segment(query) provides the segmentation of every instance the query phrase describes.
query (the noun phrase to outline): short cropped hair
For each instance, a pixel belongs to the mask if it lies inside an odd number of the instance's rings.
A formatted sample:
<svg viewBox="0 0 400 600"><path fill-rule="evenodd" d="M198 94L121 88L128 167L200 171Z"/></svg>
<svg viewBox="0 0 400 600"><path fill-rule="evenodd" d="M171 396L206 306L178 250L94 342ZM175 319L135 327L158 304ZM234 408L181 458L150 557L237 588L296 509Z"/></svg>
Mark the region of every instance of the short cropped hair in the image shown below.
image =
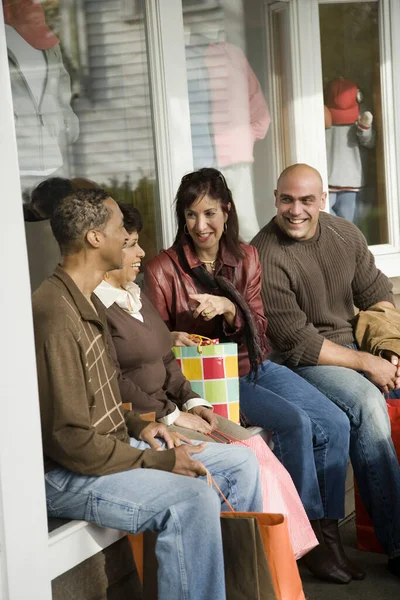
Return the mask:
<svg viewBox="0 0 400 600"><path fill-rule="evenodd" d="M140 233L143 228L143 222L139 210L131 205L126 204L122 203L118 203L120 209L123 215L124 221L124 226L129 235L135 232Z"/></svg>
<svg viewBox="0 0 400 600"><path fill-rule="evenodd" d="M51 227L54 235L58 243L63 256L74 254L83 248L87 232L92 229L96 229L100 230L104 229L110 217L110 211L104 203L104 201L111 197L109 193L101 189L80 189L72 192L71 194L60 201L54 211L51 218Z"/></svg>

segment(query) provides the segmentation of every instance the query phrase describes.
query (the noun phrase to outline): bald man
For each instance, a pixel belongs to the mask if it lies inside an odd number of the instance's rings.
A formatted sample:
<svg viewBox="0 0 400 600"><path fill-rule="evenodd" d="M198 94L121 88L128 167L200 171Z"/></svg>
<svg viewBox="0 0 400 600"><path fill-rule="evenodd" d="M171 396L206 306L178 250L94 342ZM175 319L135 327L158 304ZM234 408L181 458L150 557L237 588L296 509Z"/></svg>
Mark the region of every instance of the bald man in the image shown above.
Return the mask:
<svg viewBox="0 0 400 600"><path fill-rule="evenodd" d="M354 315L354 306L363 311L376 304L393 307L392 287L387 277L378 270L363 235L351 222L324 212L326 196L320 174L308 165L298 164L285 169L279 177L275 197L276 215L251 241L258 250L263 271L262 299L268 320L268 334L274 348L274 359L290 367L316 387L348 416L351 427L350 455L362 498L372 518L377 536L389 557L388 568L394 574L400 577L400 469L392 441L386 404L380 389L387 392L400 388L398 356L388 356L388 360L357 349L350 321Z"/></svg>

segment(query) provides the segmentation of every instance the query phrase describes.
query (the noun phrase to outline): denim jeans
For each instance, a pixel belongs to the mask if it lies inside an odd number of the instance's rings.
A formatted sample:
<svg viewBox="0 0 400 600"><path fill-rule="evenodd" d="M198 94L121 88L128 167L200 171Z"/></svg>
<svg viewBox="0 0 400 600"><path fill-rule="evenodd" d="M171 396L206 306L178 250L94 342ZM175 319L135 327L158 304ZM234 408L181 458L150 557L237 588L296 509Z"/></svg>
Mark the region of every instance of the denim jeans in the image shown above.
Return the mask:
<svg viewBox="0 0 400 600"><path fill-rule="evenodd" d="M358 196L359 192L357 191L345 190L343 191L333 192L329 192L329 201L331 209L331 213L337 216L342 217L352 222L355 222L355 217L356 213Z"/></svg>
<svg viewBox="0 0 400 600"><path fill-rule="evenodd" d="M361 374L351 369L334 366L297 367L296 372L317 388L345 413L349 420L351 429L350 440L350 455L355 475L362 499L372 519L377 537L390 558L400 556L400 469L391 438L390 424L385 401L382 394L374 384Z"/></svg>
<svg viewBox="0 0 400 600"><path fill-rule="evenodd" d="M348 419L330 400L286 367L271 362L267 360L259 370L257 384L249 383L246 377L240 378L240 402L241 410L251 423L273 430L274 452L291 475L309 519L329 518L338 519L344 516L345 481L347 468L350 429Z"/></svg>
<svg viewBox="0 0 400 600"><path fill-rule="evenodd" d="M99 477L78 475L63 468L58 468L46 474L46 487L47 507L49 516L86 520L102 526L122 530L133 534L149 530L158 532L156 552L159 565L158 574L159 597L165 599L186 600L225 600L224 567L220 523L220 510L227 508L214 489L208 487L204 477L194 478L183 476L160 470L136 469ZM208 469L235 511L262 511L262 502L258 463L253 453L248 448L210 443L202 453L195 455ZM131 439L131 446L142 449L148 448L148 444Z"/></svg>

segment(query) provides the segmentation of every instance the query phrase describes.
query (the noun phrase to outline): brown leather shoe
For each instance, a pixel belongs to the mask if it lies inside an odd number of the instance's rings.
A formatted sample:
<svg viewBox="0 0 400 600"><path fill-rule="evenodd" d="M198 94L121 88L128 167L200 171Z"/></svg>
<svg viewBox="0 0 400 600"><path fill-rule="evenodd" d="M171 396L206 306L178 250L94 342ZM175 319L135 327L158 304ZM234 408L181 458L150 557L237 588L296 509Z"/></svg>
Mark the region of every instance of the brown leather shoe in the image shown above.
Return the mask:
<svg viewBox="0 0 400 600"><path fill-rule="evenodd" d="M327 547L333 555L337 564L351 574L352 579L357 580L363 580L366 576L366 572L348 558L343 547L338 526L338 521L330 519L320 519L320 529L325 543Z"/></svg>

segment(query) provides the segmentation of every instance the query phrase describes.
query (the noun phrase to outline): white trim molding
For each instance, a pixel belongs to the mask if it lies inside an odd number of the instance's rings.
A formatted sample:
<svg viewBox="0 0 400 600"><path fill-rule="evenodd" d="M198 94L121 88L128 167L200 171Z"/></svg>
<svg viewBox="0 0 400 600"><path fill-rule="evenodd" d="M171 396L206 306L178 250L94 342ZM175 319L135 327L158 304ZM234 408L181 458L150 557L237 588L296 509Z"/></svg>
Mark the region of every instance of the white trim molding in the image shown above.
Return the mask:
<svg viewBox="0 0 400 600"><path fill-rule="evenodd" d="M0 443L0 594L1 600L15 600L35 597L41 600L51 600L51 587L46 557L48 545L47 521L37 380L28 265L22 207L21 192L10 80L2 9L0 9L0 173L3 198L7 204L2 216L2 234L0 238L0 270L4 284L3 292L0 296L0 313L2 317L2 342L4 350L0 364L0 374L2 394L0 409L1 432Z"/></svg>
<svg viewBox="0 0 400 600"><path fill-rule="evenodd" d="M160 216L163 248L172 245L176 231L173 207L173 201L182 176L193 169L192 150L189 107L182 8L181 0L147 0L145 4L149 62L155 142L160 200Z"/></svg>
<svg viewBox="0 0 400 600"><path fill-rule="evenodd" d="M398 25L400 21L400 3L396 0L379 0L379 15L380 65L384 154L388 233L388 244L370 248L376 257L377 264L389 277L400 276L400 233L399 224L400 184L398 175L400 168L400 120L397 114L396 110L400 103L400 75L397 61L400 54L400 41L398 37Z"/></svg>
<svg viewBox="0 0 400 600"><path fill-rule="evenodd" d="M295 127L294 146L294 162L308 163L320 172L324 182L324 186L327 186L327 174L325 141L322 72L319 20L318 4L316 0L291 0L289 4L290 38L289 42L292 61L293 106Z"/></svg>

